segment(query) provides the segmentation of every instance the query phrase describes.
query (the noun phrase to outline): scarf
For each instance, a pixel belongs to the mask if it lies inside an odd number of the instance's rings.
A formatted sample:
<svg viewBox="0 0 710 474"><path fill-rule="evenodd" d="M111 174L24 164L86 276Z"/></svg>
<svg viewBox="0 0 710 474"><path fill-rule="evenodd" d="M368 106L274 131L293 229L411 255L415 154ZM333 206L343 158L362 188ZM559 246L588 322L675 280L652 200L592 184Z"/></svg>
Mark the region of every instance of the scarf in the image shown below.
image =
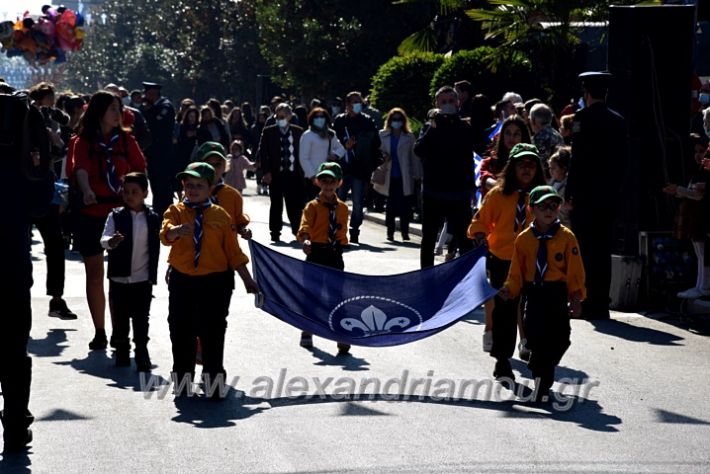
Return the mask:
<svg viewBox="0 0 710 474"><path fill-rule="evenodd" d="M118 141L121 133L117 132L109 139L108 144L99 139L98 142L100 148L104 155L106 166L106 172L104 178L108 186L113 193L117 195L121 193L121 185L115 165L112 160L112 153L115 145Z"/></svg>
<svg viewBox="0 0 710 474"><path fill-rule="evenodd" d="M195 253L194 258L194 265L196 269L198 266L199 260L201 253L201 246L203 234L203 227L204 211L212 205L212 204L209 200L204 203L194 204L185 199L183 202L186 206L196 211L196 216L194 226L193 240Z"/></svg>
<svg viewBox="0 0 710 474"><path fill-rule="evenodd" d="M531 224L531 228L534 236L538 239L539 243L537 254L535 279L534 284L540 286L543 284L545 274L548 268L548 263L547 258L548 254L547 249L547 242L554 237L560 227L560 221L556 220L546 232L541 232L535 227L534 223Z"/></svg>

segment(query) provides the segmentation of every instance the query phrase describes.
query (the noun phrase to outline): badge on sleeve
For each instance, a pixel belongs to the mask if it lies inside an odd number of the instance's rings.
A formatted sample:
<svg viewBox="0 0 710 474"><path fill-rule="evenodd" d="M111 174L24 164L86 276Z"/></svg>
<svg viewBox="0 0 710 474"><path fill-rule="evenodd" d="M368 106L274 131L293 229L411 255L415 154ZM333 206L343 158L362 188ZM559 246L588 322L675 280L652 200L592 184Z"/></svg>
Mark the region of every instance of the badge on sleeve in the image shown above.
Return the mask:
<svg viewBox="0 0 710 474"><path fill-rule="evenodd" d="M577 247L573 247L572 250L572 254L574 255L578 255L579 253L578 249Z"/></svg>

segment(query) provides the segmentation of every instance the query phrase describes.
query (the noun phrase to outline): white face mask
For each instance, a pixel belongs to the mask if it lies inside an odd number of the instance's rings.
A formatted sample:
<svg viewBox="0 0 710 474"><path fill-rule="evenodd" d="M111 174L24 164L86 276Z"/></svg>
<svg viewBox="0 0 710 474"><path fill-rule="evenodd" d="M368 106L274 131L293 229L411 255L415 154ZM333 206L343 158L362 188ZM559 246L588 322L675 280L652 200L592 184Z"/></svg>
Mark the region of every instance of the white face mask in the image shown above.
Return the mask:
<svg viewBox="0 0 710 474"><path fill-rule="evenodd" d="M440 108L442 114L447 115L452 115L457 114L458 110L455 104L447 103L448 104L443 104Z"/></svg>
<svg viewBox="0 0 710 474"><path fill-rule="evenodd" d="M278 119L277 121L277 125L281 128L286 128L288 125L288 119Z"/></svg>

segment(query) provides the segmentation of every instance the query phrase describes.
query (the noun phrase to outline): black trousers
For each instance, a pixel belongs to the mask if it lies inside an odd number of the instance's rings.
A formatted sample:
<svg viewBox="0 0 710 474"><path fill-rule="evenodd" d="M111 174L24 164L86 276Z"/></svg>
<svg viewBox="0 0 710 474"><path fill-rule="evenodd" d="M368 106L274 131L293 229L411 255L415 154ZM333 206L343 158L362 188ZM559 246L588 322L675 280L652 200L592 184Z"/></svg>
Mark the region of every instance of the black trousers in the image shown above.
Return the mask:
<svg viewBox="0 0 710 474"><path fill-rule="evenodd" d="M312 263L318 264L329 267L341 270L344 270L344 262L342 256L342 249L339 247L332 247L328 245L313 243L311 254L307 256L306 261Z"/></svg>
<svg viewBox="0 0 710 474"><path fill-rule="evenodd" d="M426 268L434 265L434 252L438 231L446 220L448 224L448 231L457 241L462 254L472 249L473 245L466 235L467 228L471 220L472 214L469 199L449 200L443 200L425 194L423 202L422 219L422 239L420 253L420 260L421 268Z"/></svg>
<svg viewBox="0 0 710 474"><path fill-rule="evenodd" d="M576 236L579 244L586 275L587 298L583 303L583 311L582 316L586 318L604 318L609 316L609 298L611 279L612 234L614 217L612 211L603 209L596 209L581 205L574 208L570 214L572 229Z"/></svg>
<svg viewBox="0 0 710 474"><path fill-rule="evenodd" d="M517 336L517 317L520 298L516 298L509 300L504 300L498 296L495 296L495 306L492 315L492 327L493 345L490 355L498 360L506 360L512 357L514 353ZM489 253L487 260L487 268L491 285L497 289L502 287L507 277L511 261L500 259L494 255Z"/></svg>
<svg viewBox="0 0 710 474"><path fill-rule="evenodd" d="M284 201L285 201L287 214L293 235L296 235L300 226L301 215L305 204L305 185L303 179L294 172L283 172L274 173L269 189L270 204L269 223L269 227L272 237L280 236L283 225L283 221L282 217Z"/></svg>
<svg viewBox="0 0 710 474"><path fill-rule="evenodd" d="M149 340L148 334L149 330L149 317L152 298L152 283L149 281L127 284L110 281L109 286L109 296L113 310L113 338L117 350L127 350L131 347L129 342L130 322L133 322L133 342L137 348L145 348Z"/></svg>
<svg viewBox="0 0 710 474"><path fill-rule="evenodd" d="M46 277L46 289L47 295L54 296L63 296L65 280L65 270L64 239L62 229L62 224L59 212L59 206L52 205L47 215L40 218L35 218L32 222L40 233L44 244L44 250L46 257L47 272Z"/></svg>
<svg viewBox="0 0 710 474"><path fill-rule="evenodd" d="M226 375L223 364L225 334L230 301L234 286L234 272L230 271L199 276L188 276L171 268L169 282L169 314L168 318L173 358L173 376L182 381L185 376L195 377L196 337L200 338L202 346L203 377L209 376L213 381L218 374Z"/></svg>
<svg viewBox="0 0 710 474"><path fill-rule="evenodd" d="M567 287L564 282L546 282L541 286L536 286L532 284L526 284L523 290L525 296L524 319L523 325L527 340L527 347L532 352L528 365L532 372L534 378L540 378L543 389L549 389L554 379L554 372L570 344L570 321L568 309L568 300Z"/></svg>
<svg viewBox="0 0 710 474"><path fill-rule="evenodd" d="M409 223L411 219L411 196L405 196L403 190L403 182L401 178L390 177L390 182L389 193L387 199L385 216L387 232L388 236L392 236L395 231L395 218L399 216L400 222L400 228L402 235L409 235Z"/></svg>
<svg viewBox="0 0 710 474"><path fill-rule="evenodd" d="M148 175L150 183L150 189L152 196L152 207L157 214L162 217L164 213L173 202L175 182L173 166L164 160L161 160L156 166L149 167L148 171Z"/></svg>
<svg viewBox="0 0 710 474"><path fill-rule="evenodd" d="M2 414L2 422L4 429L4 436L6 440L16 437L24 437L27 427L35 420L28 408L32 371L32 362L27 352L27 347L32 321L30 283L24 286L12 285L0 285L0 297L3 303L3 309L0 313L0 386L4 400L4 406ZM31 275L24 275L26 281L31 281ZM18 275L18 279L24 279Z"/></svg>

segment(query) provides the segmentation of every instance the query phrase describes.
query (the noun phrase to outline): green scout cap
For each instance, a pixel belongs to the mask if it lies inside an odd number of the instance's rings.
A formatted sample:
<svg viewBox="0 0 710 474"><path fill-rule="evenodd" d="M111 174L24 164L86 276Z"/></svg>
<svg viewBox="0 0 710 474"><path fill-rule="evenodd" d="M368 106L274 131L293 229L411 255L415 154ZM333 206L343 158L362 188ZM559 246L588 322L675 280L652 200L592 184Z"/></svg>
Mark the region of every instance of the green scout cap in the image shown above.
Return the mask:
<svg viewBox="0 0 710 474"><path fill-rule="evenodd" d="M207 180L210 185L214 184L215 178L215 169L210 165L206 163L202 162L194 162L189 164L183 172L177 174L176 178L181 179L187 177L192 177L199 178Z"/></svg>
<svg viewBox="0 0 710 474"><path fill-rule="evenodd" d="M323 162L319 167L315 178L319 178L323 176L330 176L338 180L342 180L342 169L338 163L332 162Z"/></svg>
<svg viewBox="0 0 710 474"><path fill-rule="evenodd" d="M554 187L548 185L536 186L530 193L529 196L529 202L532 207L539 204L550 198L558 200L560 203L564 201L563 197L558 194Z"/></svg>
<svg viewBox="0 0 710 474"><path fill-rule="evenodd" d="M533 157L533 156L539 159L539 152L536 146L531 144L523 143L519 143L514 146L511 150L509 154L509 160L514 160L521 159L528 156Z"/></svg>
<svg viewBox="0 0 710 474"><path fill-rule="evenodd" d="M198 147L195 161L204 161L210 156L217 156L221 158L226 161L226 153L224 147L220 143L212 141L207 141Z"/></svg>

